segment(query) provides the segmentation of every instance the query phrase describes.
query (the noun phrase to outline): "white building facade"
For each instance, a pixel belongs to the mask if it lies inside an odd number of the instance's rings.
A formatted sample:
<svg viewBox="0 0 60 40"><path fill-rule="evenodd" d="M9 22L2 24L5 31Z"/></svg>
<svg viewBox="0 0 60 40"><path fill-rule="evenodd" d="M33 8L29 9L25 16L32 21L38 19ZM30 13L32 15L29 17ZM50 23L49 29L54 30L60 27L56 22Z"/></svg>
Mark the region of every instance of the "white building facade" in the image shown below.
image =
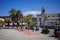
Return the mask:
<svg viewBox="0 0 60 40"><path fill-rule="evenodd" d="M55 12L49 13L45 13L45 10L42 6L42 10L41 14L37 14L36 16L37 20L37 26L59 26L60 24L60 19L59 21L60 17L60 15L59 17L60 12Z"/></svg>

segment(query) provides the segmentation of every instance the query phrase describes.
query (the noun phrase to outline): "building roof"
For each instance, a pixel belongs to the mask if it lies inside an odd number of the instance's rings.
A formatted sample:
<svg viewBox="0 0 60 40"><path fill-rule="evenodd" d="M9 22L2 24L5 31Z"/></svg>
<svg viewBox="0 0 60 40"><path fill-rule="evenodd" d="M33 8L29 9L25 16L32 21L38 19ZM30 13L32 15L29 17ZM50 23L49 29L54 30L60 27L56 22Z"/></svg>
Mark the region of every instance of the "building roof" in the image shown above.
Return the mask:
<svg viewBox="0 0 60 40"><path fill-rule="evenodd" d="M47 14L60 14L60 12L46 12L48 13L44 13Z"/></svg>
<svg viewBox="0 0 60 40"><path fill-rule="evenodd" d="M53 15L60 14L60 12L49 12L45 13L45 15ZM41 16L41 14L36 14L36 16Z"/></svg>
<svg viewBox="0 0 60 40"><path fill-rule="evenodd" d="M36 16L41 16L41 14L36 14Z"/></svg>

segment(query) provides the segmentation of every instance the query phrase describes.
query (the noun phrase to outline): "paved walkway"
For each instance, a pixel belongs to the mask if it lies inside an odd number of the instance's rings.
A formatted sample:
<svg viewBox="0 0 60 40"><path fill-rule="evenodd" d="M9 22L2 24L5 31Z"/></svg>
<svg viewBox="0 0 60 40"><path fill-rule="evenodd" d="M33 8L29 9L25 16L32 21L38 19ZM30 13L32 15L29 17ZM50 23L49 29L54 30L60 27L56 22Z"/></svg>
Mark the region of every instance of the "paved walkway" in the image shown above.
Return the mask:
<svg viewBox="0 0 60 40"><path fill-rule="evenodd" d="M17 31L19 30L9 29L1 29L0 32L0 40L57 40L57 38L52 37L48 37L48 35L41 34L42 33L38 32L40 34L37 35L27 35L23 32Z"/></svg>

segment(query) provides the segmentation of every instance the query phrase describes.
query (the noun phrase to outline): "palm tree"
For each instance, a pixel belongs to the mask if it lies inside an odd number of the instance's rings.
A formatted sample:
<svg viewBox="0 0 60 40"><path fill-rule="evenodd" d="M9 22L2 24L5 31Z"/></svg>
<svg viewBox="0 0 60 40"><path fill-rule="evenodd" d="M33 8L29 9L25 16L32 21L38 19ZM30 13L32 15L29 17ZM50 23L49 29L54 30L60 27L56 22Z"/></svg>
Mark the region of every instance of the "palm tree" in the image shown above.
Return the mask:
<svg viewBox="0 0 60 40"><path fill-rule="evenodd" d="M17 11L16 9L12 9L8 12L10 13L9 17L10 16L13 22L14 25L14 21L15 23L16 21L18 26L17 27L18 29L19 23L18 22L21 18L22 20L23 15L21 11L19 10ZM16 19L18 20L15 20Z"/></svg>
<svg viewBox="0 0 60 40"><path fill-rule="evenodd" d="M20 20L22 23L21 19L23 18L23 14L22 13L19 9L16 14L17 22L18 26L17 27L18 29L19 23L18 21ZM22 25L21 28L22 30Z"/></svg>
<svg viewBox="0 0 60 40"><path fill-rule="evenodd" d="M9 15L12 19L13 22L14 20L15 16L17 12L16 9L12 9L9 11L10 15Z"/></svg>
<svg viewBox="0 0 60 40"><path fill-rule="evenodd" d="M9 15L11 18L14 26L14 22L16 18L15 14L16 16L17 10L16 9L12 9L9 11L10 15ZM12 26L12 28L13 28L13 27Z"/></svg>

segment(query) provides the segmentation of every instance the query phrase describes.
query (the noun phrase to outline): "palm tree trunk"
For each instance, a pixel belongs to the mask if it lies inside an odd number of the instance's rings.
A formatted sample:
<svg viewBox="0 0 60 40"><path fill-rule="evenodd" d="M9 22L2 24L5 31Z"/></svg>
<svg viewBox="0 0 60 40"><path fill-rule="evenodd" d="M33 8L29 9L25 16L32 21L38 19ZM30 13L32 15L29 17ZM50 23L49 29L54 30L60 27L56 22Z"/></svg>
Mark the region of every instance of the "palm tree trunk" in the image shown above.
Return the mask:
<svg viewBox="0 0 60 40"><path fill-rule="evenodd" d="M20 21L21 25L21 30L22 28L23 22L22 18Z"/></svg>
<svg viewBox="0 0 60 40"><path fill-rule="evenodd" d="M22 30L22 26L21 24L21 28Z"/></svg>
<svg viewBox="0 0 60 40"><path fill-rule="evenodd" d="M8 23L8 30L9 28L9 21Z"/></svg>
<svg viewBox="0 0 60 40"><path fill-rule="evenodd" d="M13 21L13 25L12 28L13 30L14 23Z"/></svg>
<svg viewBox="0 0 60 40"><path fill-rule="evenodd" d="M28 31L30 28L30 22L28 22Z"/></svg>
<svg viewBox="0 0 60 40"><path fill-rule="evenodd" d="M17 20L17 30L19 25L18 22L18 18Z"/></svg>

